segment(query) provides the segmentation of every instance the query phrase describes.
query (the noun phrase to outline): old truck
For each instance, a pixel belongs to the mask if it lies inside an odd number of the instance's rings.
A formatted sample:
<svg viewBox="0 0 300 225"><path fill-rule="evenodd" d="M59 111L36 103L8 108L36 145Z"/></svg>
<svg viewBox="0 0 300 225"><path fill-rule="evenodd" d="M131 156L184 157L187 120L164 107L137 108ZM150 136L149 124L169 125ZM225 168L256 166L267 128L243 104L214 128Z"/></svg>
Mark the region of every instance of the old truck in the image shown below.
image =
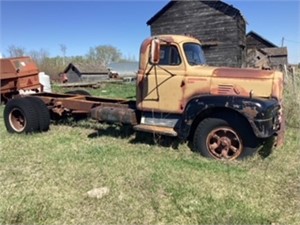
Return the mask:
<svg viewBox="0 0 300 225"><path fill-rule="evenodd" d="M19 96L8 102L4 110L4 118L6 127L9 132L20 133L26 133L49 130L50 114L57 116L84 114L100 122L130 124L135 131L148 132L177 137L183 140L191 142L193 150L206 157L221 160L230 160L239 159L252 155L268 140L276 136L283 136L282 98L283 88L283 73L276 71L234 68L224 68L207 66L205 60L200 41L190 36L172 35L161 35L146 39L140 46L140 59L136 82L136 101L124 99L109 99L83 95L69 94L39 93L26 97Z"/></svg>
<svg viewBox="0 0 300 225"><path fill-rule="evenodd" d="M27 56L22 57L6 58L0 59L1 70L0 73L1 86L0 90L1 98L1 102L6 102L14 96L14 95L19 94L19 90L26 91L33 91L37 92L43 88L39 80L39 69L31 58Z"/></svg>

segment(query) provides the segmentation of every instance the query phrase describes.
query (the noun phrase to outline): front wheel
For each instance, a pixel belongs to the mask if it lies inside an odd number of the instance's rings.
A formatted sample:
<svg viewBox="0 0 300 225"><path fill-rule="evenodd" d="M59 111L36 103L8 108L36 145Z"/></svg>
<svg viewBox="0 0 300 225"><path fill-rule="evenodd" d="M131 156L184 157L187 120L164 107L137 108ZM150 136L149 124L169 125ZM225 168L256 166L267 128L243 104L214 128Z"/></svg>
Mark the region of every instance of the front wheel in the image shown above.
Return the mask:
<svg viewBox="0 0 300 225"><path fill-rule="evenodd" d="M193 142L194 150L198 152L205 157L211 158L219 160L230 160L241 159L251 155L255 154L259 146L259 142L253 133L250 126L242 119L238 117L232 116L221 115L214 118L207 118L200 122L197 127L194 136Z"/></svg>

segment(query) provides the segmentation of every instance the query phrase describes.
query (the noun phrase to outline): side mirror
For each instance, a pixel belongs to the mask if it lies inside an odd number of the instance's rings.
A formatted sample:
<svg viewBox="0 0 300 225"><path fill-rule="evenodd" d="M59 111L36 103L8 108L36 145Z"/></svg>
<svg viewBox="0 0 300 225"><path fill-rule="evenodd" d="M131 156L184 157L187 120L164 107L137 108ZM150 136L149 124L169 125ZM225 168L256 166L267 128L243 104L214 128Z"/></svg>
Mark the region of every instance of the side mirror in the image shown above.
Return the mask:
<svg viewBox="0 0 300 225"><path fill-rule="evenodd" d="M158 64L160 60L160 43L159 39L155 38L151 41L151 45L150 47L151 51L150 62L153 64Z"/></svg>

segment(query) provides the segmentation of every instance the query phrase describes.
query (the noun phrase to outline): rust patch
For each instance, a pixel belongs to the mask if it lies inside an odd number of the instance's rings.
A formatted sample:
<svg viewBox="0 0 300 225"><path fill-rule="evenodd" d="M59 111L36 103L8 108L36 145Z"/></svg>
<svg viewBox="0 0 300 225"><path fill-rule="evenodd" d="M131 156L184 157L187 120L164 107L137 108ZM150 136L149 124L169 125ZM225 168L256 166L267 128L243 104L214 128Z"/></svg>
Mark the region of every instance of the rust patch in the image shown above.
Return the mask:
<svg viewBox="0 0 300 225"><path fill-rule="evenodd" d="M274 72L274 71L261 70L253 69L247 69L233 68L229 68L223 67L225 68L218 68L213 71L213 76L220 77L239 78L255 79L260 78L270 78Z"/></svg>
<svg viewBox="0 0 300 225"><path fill-rule="evenodd" d="M41 84L39 83L39 79L38 75L39 71L35 63L31 58L26 56L27 57L6 58L0 59L0 64L1 68L0 75L1 85L0 92L1 94L12 93L21 89L26 90L35 90L41 87Z"/></svg>
<svg viewBox="0 0 300 225"><path fill-rule="evenodd" d="M91 111L91 117L99 121L110 122L116 123L116 122L124 124L129 124L134 125L138 124L136 116L135 110L129 108L121 107L113 107L100 106L93 108Z"/></svg>
<svg viewBox="0 0 300 225"><path fill-rule="evenodd" d="M167 43L173 43L174 41L174 39L170 36L155 36L162 41L163 41Z"/></svg>
<svg viewBox="0 0 300 225"><path fill-rule="evenodd" d="M277 78L276 80L275 78L272 88L272 97L273 97L279 100L282 100L283 96L283 83L284 83L282 78Z"/></svg>
<svg viewBox="0 0 300 225"><path fill-rule="evenodd" d="M62 116L64 111L65 111L65 109L62 102L60 101L58 101L54 103L54 107L52 109L53 112L61 116Z"/></svg>
<svg viewBox="0 0 300 225"><path fill-rule="evenodd" d="M241 96L250 97L250 92L249 92L242 87L235 85L221 85L223 84L216 86L218 87L211 88L210 93L213 95L237 95Z"/></svg>
<svg viewBox="0 0 300 225"><path fill-rule="evenodd" d="M256 109L248 106L246 107L245 107L242 111L247 115L252 118L255 118L257 116L258 112Z"/></svg>
<svg viewBox="0 0 300 225"><path fill-rule="evenodd" d="M210 87L208 83L204 88L201 84L205 83L209 81L209 79L202 77L193 76L195 77L189 77L189 76L186 70L185 73L183 75L184 79L182 82L181 88L182 94L182 98L179 103L179 111L182 112L185 110L186 106L191 99L197 96L205 95L209 94L209 91ZM193 90L192 92L188 92L191 90ZM199 87L198 85L199 83Z"/></svg>
<svg viewBox="0 0 300 225"><path fill-rule="evenodd" d="M209 89L210 88L206 87L201 89L195 90L195 92L189 95L186 95L185 93L185 89L187 88L182 88L183 92L183 97L181 101L180 102L180 106L179 108L181 112L183 112L185 108L189 101L193 99L194 97L208 95L209 93Z"/></svg>
<svg viewBox="0 0 300 225"><path fill-rule="evenodd" d="M170 43L174 42L174 39L170 36L152 36L154 37L150 37L144 40L141 45L140 50L140 54L145 54L147 51L147 49L151 42L155 37L157 38L161 41L168 43Z"/></svg>
<svg viewBox="0 0 300 225"><path fill-rule="evenodd" d="M145 54L148 46L150 45L152 38L149 38L145 39L141 45L140 49L140 53L143 54Z"/></svg>
<svg viewBox="0 0 300 225"><path fill-rule="evenodd" d="M135 126L134 125L134 129L138 131L141 131L155 133L161 134L169 136L174 136L174 137L178 135L176 131L172 128L166 127L155 126L151 125L140 124Z"/></svg>
<svg viewBox="0 0 300 225"><path fill-rule="evenodd" d="M203 78L187 78L187 82L190 83L194 83L203 81L207 81L207 79Z"/></svg>

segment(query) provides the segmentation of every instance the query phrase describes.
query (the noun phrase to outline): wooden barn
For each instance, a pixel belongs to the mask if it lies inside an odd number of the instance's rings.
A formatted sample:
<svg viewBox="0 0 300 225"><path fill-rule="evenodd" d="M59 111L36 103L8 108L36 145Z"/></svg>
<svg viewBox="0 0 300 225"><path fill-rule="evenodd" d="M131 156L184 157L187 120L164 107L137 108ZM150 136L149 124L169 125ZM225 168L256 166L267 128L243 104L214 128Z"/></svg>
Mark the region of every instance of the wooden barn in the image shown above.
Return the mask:
<svg viewBox="0 0 300 225"><path fill-rule="evenodd" d="M251 31L246 35L246 39L247 49L258 48L256 49L264 48L268 48L279 47L277 46L268 40L264 38L258 34L253 31Z"/></svg>
<svg viewBox="0 0 300 225"><path fill-rule="evenodd" d="M109 72L107 68L99 64L78 63L70 63L65 69L62 75L67 81L68 83L81 82L95 82L109 79Z"/></svg>
<svg viewBox="0 0 300 225"><path fill-rule="evenodd" d="M221 1L196 1L170 1L146 23L151 26L151 35L166 34L189 34L197 38L203 42L203 48L209 65L218 66L223 66L240 67L244 66L245 58L246 37L245 35L246 21L238 9Z"/></svg>
<svg viewBox="0 0 300 225"><path fill-rule="evenodd" d="M246 44L247 48L246 65L247 67L251 67L263 69L267 69L282 70L284 65L288 65L288 53L286 47L279 47L272 43L255 32L251 31L246 36Z"/></svg>

